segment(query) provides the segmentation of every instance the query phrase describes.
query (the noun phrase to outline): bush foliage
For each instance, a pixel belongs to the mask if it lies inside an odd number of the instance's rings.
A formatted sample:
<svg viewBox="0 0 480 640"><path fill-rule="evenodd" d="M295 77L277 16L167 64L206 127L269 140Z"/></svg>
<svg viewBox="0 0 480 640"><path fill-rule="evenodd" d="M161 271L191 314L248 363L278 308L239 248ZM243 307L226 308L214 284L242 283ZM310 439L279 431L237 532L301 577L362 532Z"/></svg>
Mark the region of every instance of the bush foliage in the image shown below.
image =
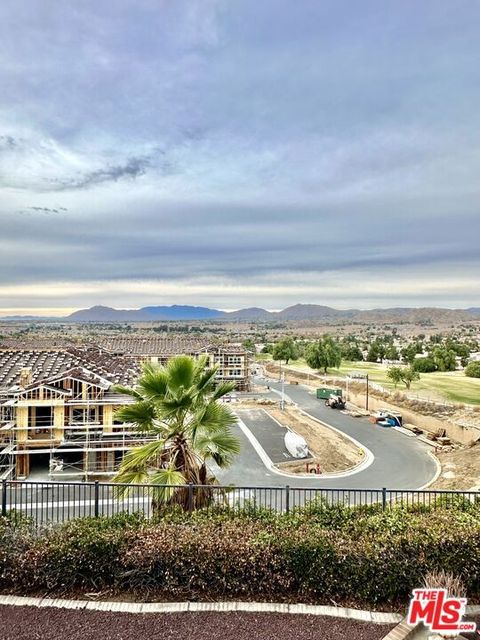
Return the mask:
<svg viewBox="0 0 480 640"><path fill-rule="evenodd" d="M260 511L252 513L247 510L236 515L221 513L167 513L155 523L140 516L119 515L115 517L77 520L34 536L27 523L12 518L0 520L0 588L24 593L46 591L60 594L91 590L131 591L138 597L212 599L298 600L321 603L355 604L366 606L405 602L412 588L420 586L427 573L445 570L461 578L471 599L480 594L480 508L478 503L442 501L432 509L420 506L407 509L393 508L383 511L377 506L351 509L319 503L306 513L276 515Z"/></svg>
<svg viewBox="0 0 480 640"><path fill-rule="evenodd" d="M465 374L469 377L478 378L480 378L480 361L473 361L468 363L465 370Z"/></svg>

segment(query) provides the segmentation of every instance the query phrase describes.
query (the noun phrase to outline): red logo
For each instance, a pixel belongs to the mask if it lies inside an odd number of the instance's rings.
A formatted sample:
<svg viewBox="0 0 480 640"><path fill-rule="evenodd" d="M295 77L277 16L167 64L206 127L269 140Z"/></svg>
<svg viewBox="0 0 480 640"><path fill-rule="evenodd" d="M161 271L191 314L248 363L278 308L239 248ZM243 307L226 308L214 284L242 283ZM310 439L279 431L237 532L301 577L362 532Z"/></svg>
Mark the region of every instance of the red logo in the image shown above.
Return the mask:
<svg viewBox="0 0 480 640"><path fill-rule="evenodd" d="M474 632L476 629L476 622L463 622L467 601L465 598L448 597L447 589L415 589L410 603L407 619L408 625L415 626L422 621L432 632L444 635L456 635L461 632Z"/></svg>

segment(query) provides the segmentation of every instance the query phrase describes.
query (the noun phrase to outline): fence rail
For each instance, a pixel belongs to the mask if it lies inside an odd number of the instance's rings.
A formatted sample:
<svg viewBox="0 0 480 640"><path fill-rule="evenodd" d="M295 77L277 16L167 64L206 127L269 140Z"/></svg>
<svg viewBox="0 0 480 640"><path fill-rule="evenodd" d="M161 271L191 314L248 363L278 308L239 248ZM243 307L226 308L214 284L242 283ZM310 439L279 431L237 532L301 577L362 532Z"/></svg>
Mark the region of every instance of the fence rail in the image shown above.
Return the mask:
<svg viewBox="0 0 480 640"><path fill-rule="evenodd" d="M36 526L51 525L78 518L89 517L111 516L120 513L142 513L149 519L166 499L179 502L186 512L192 512L200 508L206 511L223 510L233 513L245 510L252 512L263 510L288 513L300 509L307 511L326 509L334 505L355 508L375 505L384 511L396 507L426 509L449 508L454 507L467 509L480 507L480 492L470 491L371 489L299 488L287 486L277 487L239 487L215 485L177 485L173 487L154 485L127 485L93 482L35 482L2 480L0 487L0 515L5 516L10 512L14 511L30 518Z"/></svg>

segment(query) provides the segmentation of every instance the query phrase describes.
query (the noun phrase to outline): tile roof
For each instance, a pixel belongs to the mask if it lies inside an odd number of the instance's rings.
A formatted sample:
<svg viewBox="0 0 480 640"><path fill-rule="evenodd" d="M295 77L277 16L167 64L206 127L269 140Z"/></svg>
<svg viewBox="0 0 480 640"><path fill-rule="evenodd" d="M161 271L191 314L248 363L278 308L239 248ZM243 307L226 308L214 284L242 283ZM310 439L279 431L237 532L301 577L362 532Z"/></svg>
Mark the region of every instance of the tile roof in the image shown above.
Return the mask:
<svg viewBox="0 0 480 640"><path fill-rule="evenodd" d="M29 348L24 348L25 341L16 342L12 340L0 342L0 389L7 389L19 384L21 369L30 369L33 383L52 381L74 369L78 375L85 370L114 384L132 385L136 380L140 372L140 359L149 356L167 357L183 353L193 355L204 352L213 353L217 355L240 355L246 352L241 346L228 344L213 344L208 341L158 337L145 338L99 338L97 346L91 344L54 346L42 347L43 341L37 342L31 339Z"/></svg>
<svg viewBox="0 0 480 640"><path fill-rule="evenodd" d="M99 349L87 348L72 348L65 350L46 350L40 351L17 349L0 349L0 388L7 389L19 384L22 369L30 369L32 383L44 382L49 383L61 377L67 372L74 372L78 375L86 376L90 375L97 376L113 384L132 384L138 376L139 370L138 365L129 359L113 356Z"/></svg>

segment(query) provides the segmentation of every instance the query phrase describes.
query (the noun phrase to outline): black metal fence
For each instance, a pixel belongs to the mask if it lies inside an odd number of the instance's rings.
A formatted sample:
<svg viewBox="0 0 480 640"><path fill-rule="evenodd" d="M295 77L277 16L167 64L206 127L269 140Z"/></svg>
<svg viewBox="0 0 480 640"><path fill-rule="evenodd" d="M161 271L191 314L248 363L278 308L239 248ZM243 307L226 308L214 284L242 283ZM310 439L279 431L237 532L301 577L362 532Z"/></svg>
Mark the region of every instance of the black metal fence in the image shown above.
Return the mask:
<svg viewBox="0 0 480 640"><path fill-rule="evenodd" d="M0 487L0 515L5 516L12 510L30 518L38 526L54 524L78 518L89 517L111 516L120 513L141 513L150 518L162 499L181 496L181 508L188 512L201 508L206 511L223 510L233 513L247 510L252 513L264 511L291 512L301 509L307 511L327 509L334 505L355 508L375 505L380 510L403 508L423 510L442 508L478 509L480 514L480 492L468 491L367 489L299 488L287 486L279 487L247 487L188 485L169 487L154 485L122 485L110 483L2 481Z"/></svg>

